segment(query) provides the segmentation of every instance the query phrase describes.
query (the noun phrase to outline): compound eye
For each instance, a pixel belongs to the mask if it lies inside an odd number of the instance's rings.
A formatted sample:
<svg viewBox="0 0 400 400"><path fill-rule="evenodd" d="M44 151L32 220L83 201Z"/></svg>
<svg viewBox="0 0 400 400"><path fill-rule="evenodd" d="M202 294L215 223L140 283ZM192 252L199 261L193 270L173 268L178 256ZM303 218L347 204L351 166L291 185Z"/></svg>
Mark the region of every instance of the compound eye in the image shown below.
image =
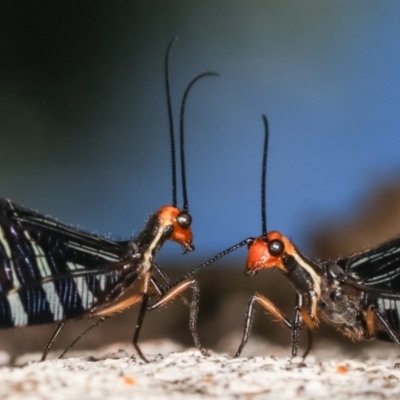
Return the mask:
<svg viewBox="0 0 400 400"><path fill-rule="evenodd" d="M284 245L282 241L277 239L273 240L271 240L268 244L268 250L270 254L274 256L281 256L284 250Z"/></svg>
<svg viewBox="0 0 400 400"><path fill-rule="evenodd" d="M179 215L178 213L177 219L176 217L177 222L182 229L188 229L190 226L192 222L192 218L190 214L184 211L182 211Z"/></svg>

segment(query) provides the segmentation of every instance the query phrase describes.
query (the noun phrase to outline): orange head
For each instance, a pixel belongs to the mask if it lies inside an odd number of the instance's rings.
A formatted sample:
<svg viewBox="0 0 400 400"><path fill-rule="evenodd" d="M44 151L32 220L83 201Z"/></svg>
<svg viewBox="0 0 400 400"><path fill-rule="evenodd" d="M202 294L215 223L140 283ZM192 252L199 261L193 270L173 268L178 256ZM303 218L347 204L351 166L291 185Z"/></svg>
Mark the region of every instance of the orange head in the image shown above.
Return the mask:
<svg viewBox="0 0 400 400"><path fill-rule="evenodd" d="M192 244L193 238L192 231L190 227L192 222L192 218L190 214L186 211L182 211L176 207L170 206L164 206L159 209L158 213L158 217L160 224L163 229L171 229L172 233L169 239L176 242L180 244L186 253L194 250L194 245Z"/></svg>
<svg viewBox="0 0 400 400"><path fill-rule="evenodd" d="M267 234L257 238L248 246L248 256L246 266L246 275L255 275L259 269L278 268L285 271L285 268L283 258L285 254L294 254L295 251L293 246L289 239L276 231L272 231Z"/></svg>

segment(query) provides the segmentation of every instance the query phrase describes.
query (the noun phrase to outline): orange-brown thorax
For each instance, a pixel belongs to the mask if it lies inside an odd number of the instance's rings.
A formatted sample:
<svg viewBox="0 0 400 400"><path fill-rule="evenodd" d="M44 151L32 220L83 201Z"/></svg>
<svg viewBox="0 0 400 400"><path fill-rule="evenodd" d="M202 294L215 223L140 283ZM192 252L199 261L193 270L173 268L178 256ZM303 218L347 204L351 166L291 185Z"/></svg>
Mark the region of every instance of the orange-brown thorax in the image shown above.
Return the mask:
<svg viewBox="0 0 400 400"><path fill-rule="evenodd" d="M193 249L193 235L190 226L182 226L178 221L178 216L182 215L183 212L177 208L172 206L164 206L159 209L158 214L159 221L162 228L165 228L171 226L173 230L170 239L171 240L176 242L183 246L185 249L189 251Z"/></svg>
<svg viewBox="0 0 400 400"><path fill-rule="evenodd" d="M294 254L294 247L288 239L277 231L271 231L265 236L258 237L249 247L248 252L248 256L246 266L246 270L250 272L254 272L261 269L266 269L275 267L280 269L285 270L282 258L284 254ZM278 255L271 254L269 245L274 240L278 240L282 242L284 246L281 253Z"/></svg>

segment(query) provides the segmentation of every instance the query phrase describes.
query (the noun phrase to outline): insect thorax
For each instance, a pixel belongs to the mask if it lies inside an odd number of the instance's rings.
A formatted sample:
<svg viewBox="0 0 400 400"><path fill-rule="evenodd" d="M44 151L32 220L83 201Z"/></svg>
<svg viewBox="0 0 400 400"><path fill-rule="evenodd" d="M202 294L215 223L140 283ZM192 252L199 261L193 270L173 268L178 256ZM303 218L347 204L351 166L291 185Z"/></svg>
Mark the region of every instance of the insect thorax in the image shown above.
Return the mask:
<svg viewBox="0 0 400 400"><path fill-rule="evenodd" d="M366 320L366 316L362 291L343 280L341 276L337 276L336 272L337 268L336 264L329 264L325 266L327 272L322 276L321 283L321 295L318 301L318 310L319 314L324 320L338 329L344 334L355 340L360 340L370 338L370 334L367 329Z"/></svg>

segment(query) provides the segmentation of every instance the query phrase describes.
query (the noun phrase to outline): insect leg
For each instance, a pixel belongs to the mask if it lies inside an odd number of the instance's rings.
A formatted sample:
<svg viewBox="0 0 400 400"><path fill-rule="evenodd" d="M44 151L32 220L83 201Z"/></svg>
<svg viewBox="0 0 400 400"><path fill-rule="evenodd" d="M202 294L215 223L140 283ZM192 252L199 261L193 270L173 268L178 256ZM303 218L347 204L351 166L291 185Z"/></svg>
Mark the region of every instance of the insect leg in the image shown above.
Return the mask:
<svg viewBox="0 0 400 400"><path fill-rule="evenodd" d="M300 294L296 293L296 303L295 312L292 325L292 357L296 357L297 355L298 346L299 332L302 327L302 314L304 313L303 304L303 298ZM307 324L308 341L306 350L302 356L303 360L304 360L311 350L313 346L313 342L312 331Z"/></svg>
<svg viewBox="0 0 400 400"><path fill-rule="evenodd" d="M373 312L388 334L392 340L397 346L399 349L400 347L400 342L399 338L393 330L389 325L388 322L382 315L375 307L376 306L371 306L370 305L369 310Z"/></svg>
<svg viewBox="0 0 400 400"><path fill-rule="evenodd" d="M296 357L297 355L298 347L299 333L302 321L301 318L301 311L303 300L301 295L297 293L296 294L296 302L295 311L292 324L292 333L291 337L292 345L292 357Z"/></svg>
<svg viewBox="0 0 400 400"><path fill-rule="evenodd" d="M160 297L163 296L164 292L164 290L158 283L154 277L152 277L151 280L151 285L154 289L155 290L155 294Z"/></svg>
<svg viewBox="0 0 400 400"><path fill-rule="evenodd" d="M307 326L308 339L306 351L304 353L302 357L303 359L304 360L310 352L312 350L313 346L313 331L309 328Z"/></svg>
<svg viewBox="0 0 400 400"><path fill-rule="evenodd" d="M138 338L143 321L147 305L147 300L143 299L146 294L141 293L124 300L103 308L97 311L93 310L90 314L90 318L97 317L101 317L100 319L91 325L76 338L61 355L59 358L61 358L81 339L88 333L107 319L116 313L120 312L131 307L141 301L142 303L133 339L133 344L140 357L146 361L147 361L137 344ZM143 279L142 288L142 292L147 292L148 288L148 280L150 279L151 284L154 288L158 296L163 296L163 292L152 276L148 276ZM143 307L143 301L145 304Z"/></svg>
<svg viewBox="0 0 400 400"><path fill-rule="evenodd" d="M169 278L165 273L159 266L156 262L153 262L153 266L155 270L160 276L164 282L165 282L168 286L171 282Z"/></svg>
<svg viewBox="0 0 400 400"><path fill-rule="evenodd" d="M370 306L368 310L369 312L373 312L391 338L398 348L400 348L400 342L398 337L395 333L390 327L387 321L382 315L376 308L375 306ZM400 367L400 363L395 363L394 368L398 368Z"/></svg>
<svg viewBox="0 0 400 400"><path fill-rule="evenodd" d="M170 285L171 282L167 275L162 271L158 264L154 262L154 267L157 272L167 285ZM153 276L152 278L152 284L154 287L158 295L161 296L164 294L164 290L160 288L154 278ZM181 301L187 306L190 307L190 303L189 302L184 296L180 296Z"/></svg>
<svg viewBox="0 0 400 400"><path fill-rule="evenodd" d="M49 351L57 339L60 333L65 325L65 322L61 322L63 323L58 324L52 336L48 342L45 347L40 361L45 361Z"/></svg>
<svg viewBox="0 0 400 400"><path fill-rule="evenodd" d="M147 308L148 301L148 297L147 293L143 293L142 298L141 307L140 305L139 313L134 333L132 342L135 349L141 358L146 362L148 362L148 361L142 352L138 345L138 341L140 332L143 324L144 318Z"/></svg>
<svg viewBox="0 0 400 400"><path fill-rule="evenodd" d="M80 340L88 333L93 329L112 316L117 312L121 312L127 309L136 304L141 300L142 296L139 294L123 301L112 305L102 309L89 315L92 317L96 317L97 316L102 317L91 325L76 338L64 351L59 357L59 359L63 358L67 352L69 352L76 344Z"/></svg>
<svg viewBox="0 0 400 400"><path fill-rule="evenodd" d="M191 278L181 282L167 291L161 299L147 308L150 311L163 306L168 303L174 299L190 287L192 290L192 299L190 303L190 312L189 325L190 331L192 335L194 343L196 347L203 355L207 356L209 355L205 349L202 346L199 339L197 331L197 321L199 305L199 296L200 290L197 281L193 278Z"/></svg>
<svg viewBox="0 0 400 400"><path fill-rule="evenodd" d="M75 346L77 342L81 339L88 333L99 325L106 320L112 316L110 315L106 316L101 317L98 321L97 321L91 325L76 338L62 353L58 358L58 359L62 359L65 355L67 353Z"/></svg>
<svg viewBox="0 0 400 400"><path fill-rule="evenodd" d="M265 297L257 293L251 297L249 302L246 314L246 318L244 331L242 339L239 347L237 352L234 357L239 357L248 339L252 324L253 320L254 312L255 311L254 306L256 302L262 306L266 311L274 317L283 322L288 328L292 330L292 324L288 318L284 315L282 311L278 308L269 300Z"/></svg>

